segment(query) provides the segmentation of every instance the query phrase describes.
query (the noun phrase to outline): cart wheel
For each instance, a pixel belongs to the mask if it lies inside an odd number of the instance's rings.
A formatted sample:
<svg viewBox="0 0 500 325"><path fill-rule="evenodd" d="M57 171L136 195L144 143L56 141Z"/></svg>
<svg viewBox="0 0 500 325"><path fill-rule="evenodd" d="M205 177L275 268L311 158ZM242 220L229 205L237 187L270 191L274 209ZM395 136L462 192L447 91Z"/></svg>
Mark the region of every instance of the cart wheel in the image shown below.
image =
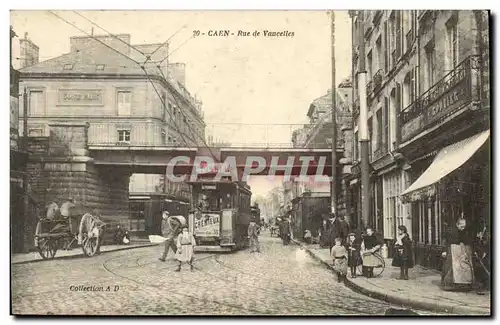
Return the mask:
<svg viewBox="0 0 500 325"><path fill-rule="evenodd" d="M80 235L82 236L82 240L81 245L82 245L82 249L85 255L90 257L95 255L98 250L100 243L99 229L94 217L87 213L82 218L80 225Z"/></svg>
<svg viewBox="0 0 500 325"><path fill-rule="evenodd" d="M38 248L40 256L44 259L52 259L55 257L57 250L57 242L53 240L49 239L39 239L39 244Z"/></svg>

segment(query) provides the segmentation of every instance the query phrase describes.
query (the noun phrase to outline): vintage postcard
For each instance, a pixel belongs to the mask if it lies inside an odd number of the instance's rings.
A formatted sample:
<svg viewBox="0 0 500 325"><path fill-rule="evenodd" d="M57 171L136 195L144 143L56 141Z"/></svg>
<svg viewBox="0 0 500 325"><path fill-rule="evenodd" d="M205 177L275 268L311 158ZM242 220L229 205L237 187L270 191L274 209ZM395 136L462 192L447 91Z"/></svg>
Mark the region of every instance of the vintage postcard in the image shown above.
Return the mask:
<svg viewBox="0 0 500 325"><path fill-rule="evenodd" d="M11 315L114 315L118 316L173 315L278 315L379 316L389 315L491 316L490 67L490 12L485 10L138 11L11 10L10 15L10 167Z"/></svg>

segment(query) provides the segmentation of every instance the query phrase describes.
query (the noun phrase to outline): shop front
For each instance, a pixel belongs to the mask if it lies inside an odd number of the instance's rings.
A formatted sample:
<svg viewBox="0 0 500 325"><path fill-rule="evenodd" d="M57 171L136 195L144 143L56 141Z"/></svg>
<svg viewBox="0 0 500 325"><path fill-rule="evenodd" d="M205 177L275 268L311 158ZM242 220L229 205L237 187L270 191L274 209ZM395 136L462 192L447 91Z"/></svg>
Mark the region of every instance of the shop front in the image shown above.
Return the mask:
<svg viewBox="0 0 500 325"><path fill-rule="evenodd" d="M427 163L428 167L412 165L412 171L414 182L400 194L401 203L411 208L407 211L412 217L411 228L410 232L415 245L415 259L418 264L431 268L441 269L442 263L441 254L443 250L443 234L449 226L453 226L459 217L464 216L472 233L485 226L489 229L490 219L490 199L489 180L490 166L489 129L439 150L433 159ZM406 214L402 213L403 219Z"/></svg>

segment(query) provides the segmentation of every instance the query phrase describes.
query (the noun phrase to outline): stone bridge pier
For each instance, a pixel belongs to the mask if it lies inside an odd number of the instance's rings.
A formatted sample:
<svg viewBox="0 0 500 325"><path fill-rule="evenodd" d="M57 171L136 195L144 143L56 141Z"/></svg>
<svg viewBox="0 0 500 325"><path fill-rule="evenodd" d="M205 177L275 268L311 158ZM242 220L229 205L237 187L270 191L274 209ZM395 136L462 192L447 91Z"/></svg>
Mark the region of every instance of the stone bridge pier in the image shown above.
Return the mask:
<svg viewBox="0 0 500 325"><path fill-rule="evenodd" d="M58 122L49 124L51 134L47 137L29 138L30 154L28 166L30 178L30 195L37 204L39 215L44 214L47 203L54 201L59 205L71 196L75 201L77 214L96 211L100 212L104 221L114 223L128 223L129 211L129 183L131 172L128 168L95 166L88 150L87 123L76 123ZM33 245L33 231L27 229L27 243ZM32 220L32 224L26 227L34 229L37 220Z"/></svg>

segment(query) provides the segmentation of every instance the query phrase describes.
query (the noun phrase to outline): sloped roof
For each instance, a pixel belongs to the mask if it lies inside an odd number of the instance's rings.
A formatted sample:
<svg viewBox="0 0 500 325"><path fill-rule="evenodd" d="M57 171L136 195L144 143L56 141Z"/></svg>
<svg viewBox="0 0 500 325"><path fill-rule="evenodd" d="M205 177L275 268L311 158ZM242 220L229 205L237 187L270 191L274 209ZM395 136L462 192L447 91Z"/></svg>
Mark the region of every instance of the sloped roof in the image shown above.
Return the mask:
<svg viewBox="0 0 500 325"><path fill-rule="evenodd" d="M336 88L336 102L338 107L337 111L350 111L350 107L351 105L350 101L351 95L351 88ZM316 99L311 103L308 111L307 116L310 117L316 107L320 111L324 112L330 110L332 101L331 90L329 90L327 94ZM345 96L347 93L347 97Z"/></svg>
<svg viewBox="0 0 500 325"><path fill-rule="evenodd" d="M74 75L88 74L99 75L120 74L127 75L134 74L139 75L144 73L140 66L132 60L110 49L109 48L90 48L83 50L64 54L55 58L40 62L32 66L27 67L19 70L23 74L37 73L58 74L76 74ZM162 75L154 64L149 63L144 66L149 75ZM64 67L71 64L73 65L72 69L65 70ZM105 65L102 70L97 70L97 65Z"/></svg>

